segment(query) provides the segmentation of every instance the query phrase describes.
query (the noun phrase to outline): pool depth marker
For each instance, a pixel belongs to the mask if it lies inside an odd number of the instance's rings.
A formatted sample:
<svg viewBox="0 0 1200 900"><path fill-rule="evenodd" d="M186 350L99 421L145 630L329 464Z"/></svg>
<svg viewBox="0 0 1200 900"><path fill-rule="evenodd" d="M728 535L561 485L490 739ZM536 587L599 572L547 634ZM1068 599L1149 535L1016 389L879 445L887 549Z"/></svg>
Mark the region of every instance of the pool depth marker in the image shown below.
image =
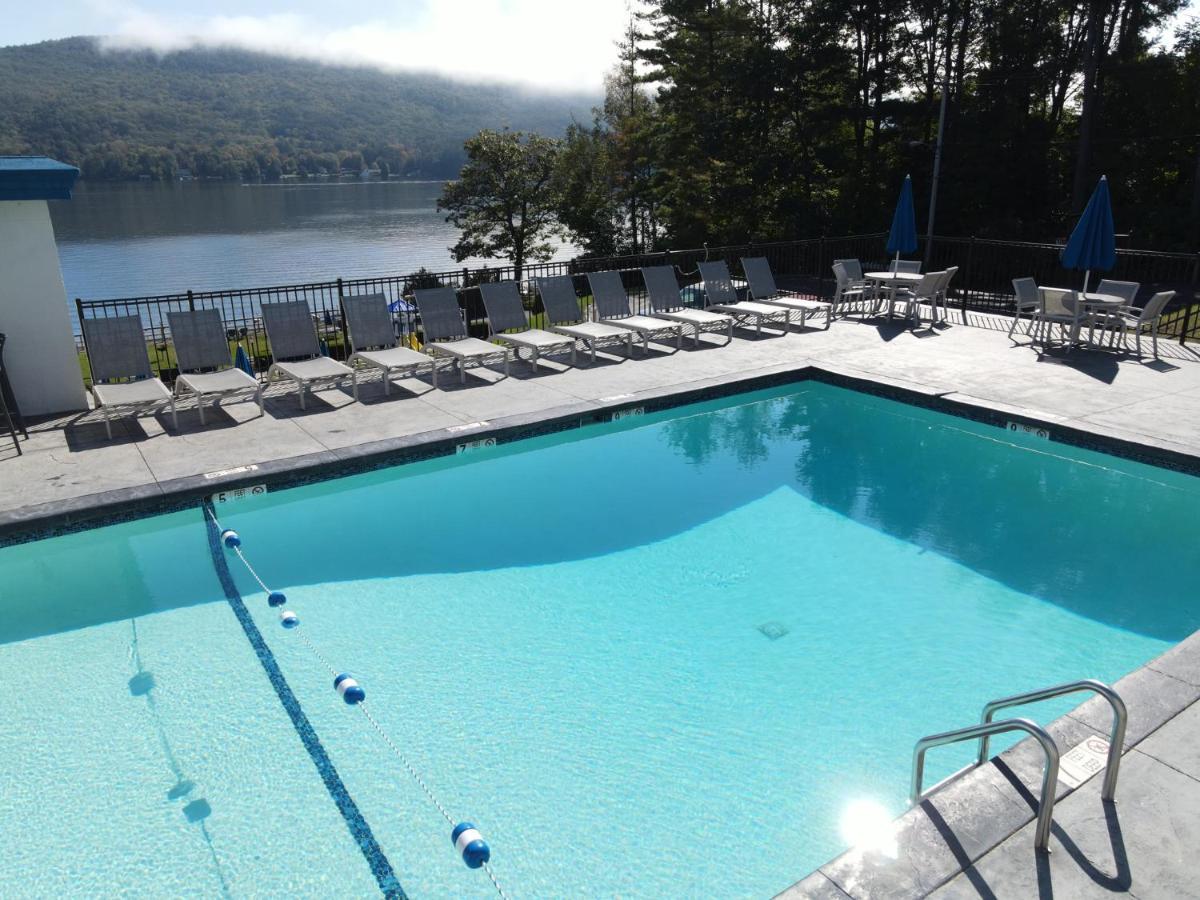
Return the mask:
<svg viewBox="0 0 1200 900"><path fill-rule="evenodd" d="M220 538L220 530L210 500L202 503L211 557L225 595L280 701L372 872L383 895L391 900L408 900L406 895L393 869L325 750L319 738L287 682L274 657L254 622L237 588L227 564Z"/></svg>

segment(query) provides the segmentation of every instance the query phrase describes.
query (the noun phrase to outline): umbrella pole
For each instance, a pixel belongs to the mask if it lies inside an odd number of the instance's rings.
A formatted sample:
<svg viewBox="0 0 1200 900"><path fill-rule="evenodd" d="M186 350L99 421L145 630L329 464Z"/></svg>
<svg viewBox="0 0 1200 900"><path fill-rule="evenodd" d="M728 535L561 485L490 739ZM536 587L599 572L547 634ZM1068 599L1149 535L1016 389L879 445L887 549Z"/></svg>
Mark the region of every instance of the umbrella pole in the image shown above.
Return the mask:
<svg viewBox="0 0 1200 900"><path fill-rule="evenodd" d="M1090 269L1085 270L1085 275L1083 285L1083 293L1086 294L1088 289L1088 284L1090 276Z"/></svg>
<svg viewBox="0 0 1200 900"><path fill-rule="evenodd" d="M900 255L900 253L897 249L895 256L895 260L894 271L898 271L898 266Z"/></svg>

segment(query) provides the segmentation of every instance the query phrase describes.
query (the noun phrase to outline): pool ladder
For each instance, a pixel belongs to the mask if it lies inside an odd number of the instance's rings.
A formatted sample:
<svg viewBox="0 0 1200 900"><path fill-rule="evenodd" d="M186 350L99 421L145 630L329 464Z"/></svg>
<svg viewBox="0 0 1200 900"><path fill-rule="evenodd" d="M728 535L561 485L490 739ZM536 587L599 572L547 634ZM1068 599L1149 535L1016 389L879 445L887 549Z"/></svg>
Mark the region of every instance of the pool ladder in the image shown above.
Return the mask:
<svg viewBox="0 0 1200 900"><path fill-rule="evenodd" d="M1045 757L1035 836L1035 849L1049 853L1049 843L1058 777L1060 753L1056 742L1045 729L1025 717L993 721L994 714L1002 709L1040 701L1078 692L1090 692L1105 697L1114 712L1101 799L1111 802L1114 798L1128 716L1124 702L1113 688L1097 680L1085 679L991 701L984 707L980 724L922 737L914 747L910 802L914 806L953 780L987 762L990 736L1023 730L1039 742ZM925 752L934 747L969 741L979 740L978 759L922 792Z"/></svg>

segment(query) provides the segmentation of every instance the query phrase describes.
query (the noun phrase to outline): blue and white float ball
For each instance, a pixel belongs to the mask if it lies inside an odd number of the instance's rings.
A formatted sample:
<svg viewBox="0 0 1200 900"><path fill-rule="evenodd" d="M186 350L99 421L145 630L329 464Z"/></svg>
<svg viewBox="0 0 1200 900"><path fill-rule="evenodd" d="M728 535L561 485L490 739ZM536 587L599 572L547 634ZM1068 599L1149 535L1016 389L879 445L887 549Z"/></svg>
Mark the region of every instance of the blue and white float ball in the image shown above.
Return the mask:
<svg viewBox="0 0 1200 900"><path fill-rule="evenodd" d="M335 689L347 704L354 705L365 700L365 691L348 673L341 673L335 677L334 684Z"/></svg>
<svg viewBox="0 0 1200 900"><path fill-rule="evenodd" d="M237 532L231 529L227 529L221 533L221 543L228 549L234 549L241 546L241 540Z"/></svg>
<svg viewBox="0 0 1200 900"><path fill-rule="evenodd" d="M290 610L285 610L280 615L280 621L282 626L287 629L292 629L299 625L299 618L295 612Z"/></svg>
<svg viewBox="0 0 1200 900"><path fill-rule="evenodd" d="M472 822L461 822L452 829L451 839L456 851L462 858L465 864L470 868L475 869L479 868L490 860L490 848Z"/></svg>
<svg viewBox="0 0 1200 900"><path fill-rule="evenodd" d="M271 591L268 596L268 605L273 608L284 605L286 603L287 599L284 593L280 591Z"/></svg>

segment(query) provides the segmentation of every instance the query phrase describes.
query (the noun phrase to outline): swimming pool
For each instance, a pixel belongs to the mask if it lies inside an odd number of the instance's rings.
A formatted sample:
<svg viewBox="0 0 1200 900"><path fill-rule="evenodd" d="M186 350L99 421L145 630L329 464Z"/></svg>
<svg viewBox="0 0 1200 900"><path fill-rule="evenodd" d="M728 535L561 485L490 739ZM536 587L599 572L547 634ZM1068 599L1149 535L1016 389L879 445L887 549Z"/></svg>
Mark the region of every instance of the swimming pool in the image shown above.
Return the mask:
<svg viewBox="0 0 1200 900"><path fill-rule="evenodd" d="M973 722L987 699L1078 677L1118 678L1200 626L1186 588L1200 577L1200 556L1190 551L1200 489L1198 479L838 388L805 383L250 498L218 509L221 525L239 531L247 557L269 585L284 590L303 624L288 632L237 558L222 551L253 626L239 622L209 550L210 528L198 509L0 549L0 648L3 828L25 837L0 843L0 892L7 896L112 893L343 896L377 894L389 871L409 896L496 896L490 880L454 856L446 823L381 737L334 693L328 671L303 640L366 687L371 713L454 818L475 821L491 845L494 874L510 896L762 896L782 889L854 840L850 810L903 811L913 742L921 735ZM967 762L970 747L930 756L930 781ZM1042 719L1070 708L1071 699L1036 709ZM275 681L247 633L263 639Z"/></svg>

